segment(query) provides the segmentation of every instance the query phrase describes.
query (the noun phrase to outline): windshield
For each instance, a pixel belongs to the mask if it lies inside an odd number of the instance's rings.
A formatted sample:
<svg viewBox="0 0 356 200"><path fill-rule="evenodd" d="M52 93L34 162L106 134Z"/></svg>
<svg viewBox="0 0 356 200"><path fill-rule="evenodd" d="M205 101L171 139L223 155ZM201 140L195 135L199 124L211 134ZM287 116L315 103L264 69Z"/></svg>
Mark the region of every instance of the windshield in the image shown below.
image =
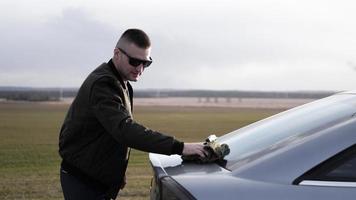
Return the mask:
<svg viewBox="0 0 356 200"><path fill-rule="evenodd" d="M301 106L279 114L237 130L223 136L218 139L218 142L228 144L230 148L230 154L225 157L227 161L226 167L231 170L245 163L260 157L287 145L297 140L338 123L347 119L351 118L356 111L356 96L352 95L340 94L341 95L336 95Z"/></svg>

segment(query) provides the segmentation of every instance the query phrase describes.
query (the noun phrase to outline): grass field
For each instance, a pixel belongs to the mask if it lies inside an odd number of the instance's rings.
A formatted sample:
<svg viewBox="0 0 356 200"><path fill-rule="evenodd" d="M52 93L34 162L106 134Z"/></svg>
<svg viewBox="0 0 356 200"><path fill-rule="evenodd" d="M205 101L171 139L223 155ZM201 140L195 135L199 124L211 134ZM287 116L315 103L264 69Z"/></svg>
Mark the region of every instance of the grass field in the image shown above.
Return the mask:
<svg viewBox="0 0 356 200"><path fill-rule="evenodd" d="M0 103L0 199L63 199L59 182L59 167L60 159L57 152L58 148L58 133L68 107L68 105L29 103ZM176 138L186 141L202 141L211 134L221 135L248 124L281 111L276 109L254 109L220 108L178 107L136 107L134 112L135 120L153 129L176 136ZM120 192L120 199L148 199L151 174L147 153L132 150L128 173L127 184L124 190Z"/></svg>

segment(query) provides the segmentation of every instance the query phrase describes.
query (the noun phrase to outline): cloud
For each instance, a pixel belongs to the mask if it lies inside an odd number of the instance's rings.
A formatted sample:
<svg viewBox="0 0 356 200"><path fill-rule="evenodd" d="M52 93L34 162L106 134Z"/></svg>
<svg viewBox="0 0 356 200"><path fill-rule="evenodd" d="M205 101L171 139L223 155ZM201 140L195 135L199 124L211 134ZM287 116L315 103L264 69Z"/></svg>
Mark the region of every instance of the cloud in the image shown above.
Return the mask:
<svg viewBox="0 0 356 200"><path fill-rule="evenodd" d="M236 67L241 67L248 63L255 62L265 63L269 64L284 61L297 62L301 60L325 60L332 59L332 56L337 57L343 56L343 52L336 52L333 46L337 46L341 48L345 48L346 42L340 43L339 31L331 31L337 22L329 23L325 23L316 17L309 18L298 11L293 10L291 6L286 8L279 4L273 5L271 9L262 9L262 6L268 5L256 6L247 5L241 7L235 6L236 10L223 7L204 9L200 12L196 9L190 9L175 17L169 14L166 20L170 23L162 24L165 28L156 29L161 32L154 32L153 37L155 41L153 54L159 55L157 63L163 66L169 66L180 65L180 68L189 69L196 67L225 68ZM353 34L349 34L344 37L349 37ZM292 11L295 15L288 14Z"/></svg>
<svg viewBox="0 0 356 200"><path fill-rule="evenodd" d="M112 55L112 50L120 34L127 28L136 27L143 29L150 35L153 43L152 56L155 62L144 74L141 81L135 84L139 88L189 88L242 89L254 86L264 89L283 88L297 89L302 86L298 82L305 82L303 88L316 87L331 89L347 88L354 80L351 76L353 71L347 65L347 61L354 62L356 42L354 38L356 31L353 25L354 13L352 7L345 1L334 3L316 0L295 2L278 0L264 1L259 0L243 1L224 0L220 1L163 1L159 0L147 1L134 1L129 4L112 0L105 3L75 1L73 6L68 8L59 1L53 6L42 1L43 7L55 11L56 15L48 15L48 11L41 14L40 10L36 10L36 15L45 17L28 20L20 20L31 13L21 13L14 19L10 16L1 19L0 36L1 45L0 69L5 72L0 75L0 85L61 86L79 86L89 72L101 63L107 61ZM350 84L335 86L335 83L325 84L335 76L346 77ZM316 84L314 80L317 75L322 84ZM20 11L27 11L23 5ZM309 87L307 83L314 83ZM58 15L60 8L62 12Z"/></svg>
<svg viewBox="0 0 356 200"><path fill-rule="evenodd" d="M1 70L13 75L17 78L16 73L21 73L23 78L25 73L29 75L26 83L54 85L60 83L66 85L64 80L51 83L50 79L47 83L39 82L42 80L30 80L33 79L39 79L40 75L47 76L58 76L66 79L70 79L67 75L84 77L89 71L101 63L106 61L111 58L112 51L120 31L106 24L100 22L90 17L89 13L77 8L64 9L60 17L49 18L46 22L36 23L23 22L19 21L6 24L0 32L0 42L2 45L0 57L1 62L0 65Z"/></svg>

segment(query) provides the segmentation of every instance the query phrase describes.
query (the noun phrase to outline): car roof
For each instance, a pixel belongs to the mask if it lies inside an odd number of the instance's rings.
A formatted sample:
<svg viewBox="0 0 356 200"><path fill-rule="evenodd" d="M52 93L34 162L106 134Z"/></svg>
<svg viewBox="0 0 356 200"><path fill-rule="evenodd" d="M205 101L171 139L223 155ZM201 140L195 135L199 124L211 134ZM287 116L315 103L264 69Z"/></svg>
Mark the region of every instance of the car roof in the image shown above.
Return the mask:
<svg viewBox="0 0 356 200"><path fill-rule="evenodd" d="M349 94L356 95L356 90L351 90L349 91L344 91L336 94Z"/></svg>
<svg viewBox="0 0 356 200"><path fill-rule="evenodd" d="M240 167L233 171L234 176L255 180L260 180L278 183L282 183L286 184L291 183L298 177L305 173L308 170L314 167L334 155L355 144L356 139L356 135L353 130L356 130L356 118L351 118L351 119L321 131L308 137L304 138L277 151Z"/></svg>

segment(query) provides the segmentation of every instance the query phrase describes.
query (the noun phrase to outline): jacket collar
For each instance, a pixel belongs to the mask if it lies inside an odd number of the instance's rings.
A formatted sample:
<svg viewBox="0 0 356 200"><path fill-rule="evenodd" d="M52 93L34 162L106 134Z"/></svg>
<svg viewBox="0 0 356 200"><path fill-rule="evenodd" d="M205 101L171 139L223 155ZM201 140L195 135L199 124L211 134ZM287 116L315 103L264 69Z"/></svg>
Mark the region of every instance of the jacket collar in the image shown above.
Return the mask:
<svg viewBox="0 0 356 200"><path fill-rule="evenodd" d="M115 76L120 82L124 89L127 89L127 87L128 84L129 85L129 82L127 82L127 84L127 85L126 85L119 73L116 68L111 58L108 63L108 64L110 67L110 68L114 74Z"/></svg>
<svg viewBox="0 0 356 200"><path fill-rule="evenodd" d="M108 63L109 66L111 70L115 76L120 82L122 86L125 90L128 89L129 95L130 96L131 110L133 110L133 90L131 85L128 80L126 85L125 83L120 75L117 70L111 58Z"/></svg>

